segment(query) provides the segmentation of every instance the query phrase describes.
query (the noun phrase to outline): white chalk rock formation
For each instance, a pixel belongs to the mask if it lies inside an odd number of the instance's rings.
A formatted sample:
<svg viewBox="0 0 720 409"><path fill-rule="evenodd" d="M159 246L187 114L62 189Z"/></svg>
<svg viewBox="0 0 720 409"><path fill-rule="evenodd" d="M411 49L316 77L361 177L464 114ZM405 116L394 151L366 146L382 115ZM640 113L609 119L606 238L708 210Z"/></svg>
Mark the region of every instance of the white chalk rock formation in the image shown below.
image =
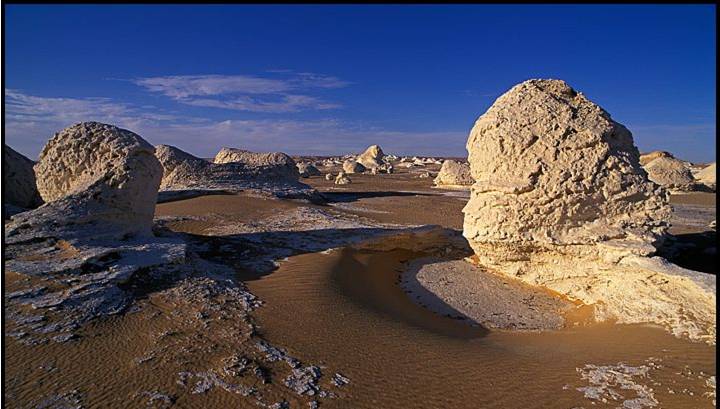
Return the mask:
<svg viewBox="0 0 720 409"><path fill-rule="evenodd" d="M286 154L281 152L263 153L258 153L240 149L223 147L216 155L213 162L217 164L230 163L241 163L250 168L262 168L265 174L273 174L279 178L291 180L298 180L299 174L295 161L291 157Z"/></svg>
<svg viewBox="0 0 720 409"><path fill-rule="evenodd" d="M346 160L343 164L343 171L348 174L361 173L362 173L366 170L365 166L358 162L354 160Z"/></svg>
<svg viewBox="0 0 720 409"><path fill-rule="evenodd" d="M70 332L80 324L97 316L117 313L127 307L130 297L120 286L128 282L139 272L150 274L148 268L163 267L185 261L185 244L179 239L158 238L152 234L153 218L158 189L163 171L151 145L133 132L93 121L72 126L58 133L46 144L35 167L39 191L47 203L36 209L15 215L5 226L4 266L7 270L36 277L43 286L42 291L17 298L18 302L28 304L35 308L59 311L62 321L47 331ZM57 339L65 339L69 334L65 333Z"/></svg>
<svg viewBox="0 0 720 409"><path fill-rule="evenodd" d="M298 169L292 161L293 172L288 171L287 166L292 159L284 154L255 154L242 151L233 158L236 153L224 147L220 161L236 159L238 160L221 163L212 163L194 156L175 147L160 144L156 149L156 155L163 167L164 172L161 185L160 201L172 200L220 191L229 192L249 190L282 198L297 198L319 203L325 202L322 196L314 189L298 181Z"/></svg>
<svg viewBox="0 0 720 409"><path fill-rule="evenodd" d="M44 147L34 168L39 193L46 202L64 200L55 207L67 207L68 213L65 217L81 217L86 223L92 220L108 222L128 232L149 232L154 213L158 189L163 171L160 164L154 155L154 147L134 133L114 126L95 122L87 122L74 125L56 134Z"/></svg>
<svg viewBox="0 0 720 409"><path fill-rule="evenodd" d="M689 191L693 189L695 181L690 168L682 161L671 157L661 156L652 160L644 165L644 169L648 174L648 178L652 181L668 189Z"/></svg>
<svg viewBox="0 0 720 409"><path fill-rule="evenodd" d="M715 190L716 184L716 164L714 161L713 163L699 171L695 176L696 180L701 183Z"/></svg>
<svg viewBox="0 0 720 409"><path fill-rule="evenodd" d="M305 178L312 176L320 176L321 173L313 164L305 162L301 162L296 164L299 172L300 177Z"/></svg>
<svg viewBox="0 0 720 409"><path fill-rule="evenodd" d="M337 185L342 185L351 184L352 182L350 178L345 174L346 173L342 171L340 172L339 172L334 182Z"/></svg>
<svg viewBox="0 0 720 409"><path fill-rule="evenodd" d="M674 266L657 257L649 258L655 251L654 245L665 233L671 212L665 190L648 180L639 163L639 153L628 130L598 106L560 80L529 80L518 85L498 98L488 111L478 119L470 133L467 146L473 183L470 199L464 209L464 235L473 249L478 263L535 285L541 285L587 304L594 304L598 320L614 318L623 323L653 322L663 325L676 334L696 339L715 340L715 277Z"/></svg>
<svg viewBox="0 0 720 409"><path fill-rule="evenodd" d="M42 200L37 189L35 174L33 168L34 162L14 150L7 145L3 145L3 194L4 205L8 204L14 206L24 209L34 208L42 204Z"/></svg>
<svg viewBox="0 0 720 409"><path fill-rule="evenodd" d="M644 166L650 162L658 158L667 158L674 159L674 156L670 153L666 151L653 151L641 155L639 160L641 165Z"/></svg>
<svg viewBox="0 0 720 409"><path fill-rule="evenodd" d="M470 173L470 168L469 164L459 162L451 160L444 161L438 174L434 180L434 184L439 187L462 188L469 188L474 182Z"/></svg>
<svg viewBox="0 0 720 409"><path fill-rule="evenodd" d="M356 161L368 169L376 168L382 166L383 162L384 154L380 146L376 145L371 145L361 154L356 158Z"/></svg>

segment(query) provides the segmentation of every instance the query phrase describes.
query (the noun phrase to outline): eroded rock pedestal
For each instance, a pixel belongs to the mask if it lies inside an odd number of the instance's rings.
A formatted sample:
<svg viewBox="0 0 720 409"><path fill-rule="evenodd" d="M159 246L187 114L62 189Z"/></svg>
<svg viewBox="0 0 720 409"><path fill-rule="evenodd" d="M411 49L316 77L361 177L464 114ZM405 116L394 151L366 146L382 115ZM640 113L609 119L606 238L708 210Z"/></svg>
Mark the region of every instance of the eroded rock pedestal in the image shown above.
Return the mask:
<svg viewBox="0 0 720 409"><path fill-rule="evenodd" d="M140 271L152 266L165 266L184 261L186 247L180 240L155 237L152 232L154 209L163 169L154 155L154 148L135 133L109 125L90 122L75 125L56 134L45 146L35 167L39 191L47 203L39 208L13 216L5 226L4 266L6 270L26 276L33 287L21 293L6 295L11 302L57 312L61 321L48 328L39 327L38 331L66 333L95 316L120 312L128 305L128 297L120 287Z"/></svg>
<svg viewBox="0 0 720 409"><path fill-rule="evenodd" d="M473 184L469 201L464 209L464 233L481 264L535 285L541 285L587 304L596 304L596 319L615 319L622 323L653 322L666 326L675 333L715 341L715 277L680 268L652 255L667 228L671 211L666 191L648 180L639 163L639 153L628 130L598 106L560 80L529 80L518 85L497 99L488 111L477 120L467 142Z"/></svg>

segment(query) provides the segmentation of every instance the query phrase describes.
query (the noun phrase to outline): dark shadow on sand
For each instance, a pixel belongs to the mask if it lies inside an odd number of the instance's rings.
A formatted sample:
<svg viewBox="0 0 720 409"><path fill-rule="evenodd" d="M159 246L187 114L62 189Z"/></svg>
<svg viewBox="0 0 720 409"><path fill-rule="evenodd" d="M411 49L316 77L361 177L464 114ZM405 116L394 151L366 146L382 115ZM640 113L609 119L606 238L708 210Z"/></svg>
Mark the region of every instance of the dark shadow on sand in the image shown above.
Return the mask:
<svg viewBox="0 0 720 409"><path fill-rule="evenodd" d="M423 196L441 196L437 194L416 192L388 191L369 191L365 192L361 191L354 191L352 192L323 192L322 194L327 198L328 202L342 203L349 202L353 202L362 199L372 198L391 197Z"/></svg>
<svg viewBox="0 0 720 409"><path fill-rule="evenodd" d="M716 231L712 230L699 233L692 233L673 235L667 238L665 242L658 250L658 255L679 266L684 268L711 274L716 275L717 271L717 239Z"/></svg>
<svg viewBox="0 0 720 409"><path fill-rule="evenodd" d="M402 240L417 240L424 236L423 229L351 228L347 229L323 229L303 231L276 231L218 236L211 236L183 233L187 240L197 245L199 256L209 261L230 266L237 271L237 279L246 282L260 279L278 269L277 261L289 257L310 253L316 253L335 248L342 248L343 256L332 275L340 284L339 289L344 295L366 307L383 314L388 314L405 323L456 338L475 338L486 335L489 331L449 305L443 310L448 313L442 316L414 303L399 285L401 270L397 269L398 263L391 264L395 267L385 269L374 266L364 266L354 258L359 254L374 259L401 257L404 262L427 254L403 249ZM369 241L380 244L359 250L351 247L355 244ZM450 229L442 229L447 235L459 236L460 232ZM438 242L437 248L449 246L449 242ZM425 228L429 233L431 227L437 235L438 225ZM469 249L457 249L464 254ZM404 233L408 237L399 239ZM387 246L382 242L387 239Z"/></svg>

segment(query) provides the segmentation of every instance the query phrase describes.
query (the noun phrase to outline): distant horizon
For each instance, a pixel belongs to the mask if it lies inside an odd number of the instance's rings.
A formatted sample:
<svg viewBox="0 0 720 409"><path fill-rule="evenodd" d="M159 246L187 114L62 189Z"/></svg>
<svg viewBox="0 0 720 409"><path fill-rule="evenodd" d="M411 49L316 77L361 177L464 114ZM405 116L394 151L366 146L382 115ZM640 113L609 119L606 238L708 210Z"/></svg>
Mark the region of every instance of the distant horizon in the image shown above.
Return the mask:
<svg viewBox="0 0 720 409"><path fill-rule="evenodd" d="M152 144L170 144L199 157L212 157L223 145L255 151L281 151L294 156L333 156L362 152L368 145L379 144L385 152L402 156L468 157L464 146L473 124L503 92L530 78L562 78L630 130L641 153L661 149L696 164L716 161L716 26L714 5L341 5L328 6L184 5L6 5L4 143L33 160L53 134L77 122L99 121L131 130Z"/></svg>

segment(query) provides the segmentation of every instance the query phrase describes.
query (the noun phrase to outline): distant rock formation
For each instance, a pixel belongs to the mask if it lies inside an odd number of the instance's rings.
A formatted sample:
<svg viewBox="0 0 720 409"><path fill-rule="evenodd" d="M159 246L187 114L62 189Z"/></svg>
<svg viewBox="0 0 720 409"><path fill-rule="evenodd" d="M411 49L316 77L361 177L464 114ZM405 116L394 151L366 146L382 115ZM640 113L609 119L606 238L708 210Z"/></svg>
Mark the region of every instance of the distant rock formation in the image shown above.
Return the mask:
<svg viewBox="0 0 720 409"><path fill-rule="evenodd" d="M348 174L361 173L365 172L366 169L365 166L358 162L354 160L346 160L343 164L343 171Z"/></svg>
<svg viewBox="0 0 720 409"><path fill-rule="evenodd" d="M350 178L342 171L340 172L339 172L335 179L334 183L337 185L342 185L351 184L352 182Z"/></svg>
<svg viewBox="0 0 720 409"><path fill-rule="evenodd" d="M462 163L452 160L444 161L438 174L434 180L434 185L442 187L469 188L474 182L470 173L470 168L469 164Z"/></svg>
<svg viewBox="0 0 720 409"><path fill-rule="evenodd" d="M190 197L215 191L235 192L248 189L282 198L306 199L316 203L323 203L324 199L317 191L309 186L299 182L299 171L293 160L283 153L259 154L235 149L223 148L215 158L216 163L212 163L194 156L175 147L160 144L156 149L156 155L164 169L160 195L161 201ZM287 168L292 165L292 171Z"/></svg>
<svg viewBox="0 0 720 409"><path fill-rule="evenodd" d="M273 175L279 178L290 180L298 180L299 174L295 161L286 154L281 152L263 153L258 153L240 149L223 147L216 155L213 162L217 164L230 163L241 163L250 168L262 169L264 175Z"/></svg>
<svg viewBox="0 0 720 409"><path fill-rule="evenodd" d="M20 208L19 210L35 208L43 203L36 186L36 180L33 168L34 162L14 150L7 145L3 145L3 197L4 201L3 205L11 205Z"/></svg>
<svg viewBox="0 0 720 409"><path fill-rule="evenodd" d="M668 189L689 191L694 189L695 182L691 170L684 162L672 157L664 156L660 156L644 164L644 168L647 173L650 180Z"/></svg>
<svg viewBox="0 0 720 409"><path fill-rule="evenodd" d="M379 145L371 145L361 154L356 158L356 161L368 169L376 168L382 166L384 162L382 160L385 155Z"/></svg>
<svg viewBox="0 0 720 409"><path fill-rule="evenodd" d="M717 189L716 188L716 163L714 162L708 166L699 171L695 176L696 180L700 183L707 186L713 190Z"/></svg>
<svg viewBox="0 0 720 409"><path fill-rule="evenodd" d="M629 131L598 106L560 80L529 80L516 86L498 98L488 111L477 120L467 142L473 184L470 199L464 209L464 235L475 252L478 263L535 285L541 285L595 307L595 317L600 320L613 318L622 323L656 322L676 334L714 342L715 328L715 277L677 267L658 257L649 258L655 251L654 245L666 232L671 211L666 191L649 181L639 162L639 154Z"/></svg>
<svg viewBox="0 0 720 409"><path fill-rule="evenodd" d="M320 176L321 173L313 164L305 162L301 162L296 164L299 172L300 177L305 178L312 176Z"/></svg>
<svg viewBox="0 0 720 409"><path fill-rule="evenodd" d="M652 152L641 154L639 160L641 165L644 166L650 162L658 158L667 158L674 159L674 156L670 153L666 151L652 151Z"/></svg>

